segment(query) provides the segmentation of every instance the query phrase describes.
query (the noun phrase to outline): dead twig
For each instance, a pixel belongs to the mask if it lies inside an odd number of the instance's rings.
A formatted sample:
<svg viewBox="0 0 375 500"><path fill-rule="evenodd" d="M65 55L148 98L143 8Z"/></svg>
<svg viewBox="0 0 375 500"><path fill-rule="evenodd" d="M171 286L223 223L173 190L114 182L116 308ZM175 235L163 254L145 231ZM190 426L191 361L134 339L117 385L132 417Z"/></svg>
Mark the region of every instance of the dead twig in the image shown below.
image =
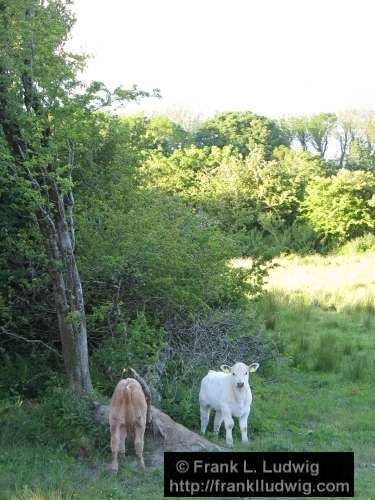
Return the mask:
<svg viewBox="0 0 375 500"><path fill-rule="evenodd" d="M28 343L39 344L43 346L47 349L54 353L54 354L60 358L62 358L62 355L55 349L49 345L42 341L38 339L28 339L18 334L16 334L7 330L3 327L0 327L1 332L6 335Z"/></svg>
<svg viewBox="0 0 375 500"><path fill-rule="evenodd" d="M133 378L139 382L144 392L147 404L147 414L146 421L148 425L150 424L152 419L151 406L151 394L150 390L148 386L144 380L133 368L129 368L129 372L132 374Z"/></svg>

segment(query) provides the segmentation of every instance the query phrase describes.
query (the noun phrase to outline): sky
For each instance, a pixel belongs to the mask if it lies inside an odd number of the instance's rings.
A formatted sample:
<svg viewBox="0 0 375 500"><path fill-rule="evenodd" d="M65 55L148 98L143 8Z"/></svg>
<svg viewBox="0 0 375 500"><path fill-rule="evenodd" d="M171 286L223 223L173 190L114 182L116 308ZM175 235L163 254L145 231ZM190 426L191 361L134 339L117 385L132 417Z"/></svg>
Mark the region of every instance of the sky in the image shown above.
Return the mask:
<svg viewBox="0 0 375 500"><path fill-rule="evenodd" d="M145 99L138 106L128 105L128 112L140 111L155 112L181 110L206 117L220 111L249 110L272 117L294 114L325 112L337 112L348 109L375 109L375 66L374 62L375 42L375 0L75 0L73 9L77 18L70 46L73 50L86 52L91 55L84 78L88 80L100 80L112 88L122 84L125 88L136 84L143 90L161 89L162 99Z"/></svg>

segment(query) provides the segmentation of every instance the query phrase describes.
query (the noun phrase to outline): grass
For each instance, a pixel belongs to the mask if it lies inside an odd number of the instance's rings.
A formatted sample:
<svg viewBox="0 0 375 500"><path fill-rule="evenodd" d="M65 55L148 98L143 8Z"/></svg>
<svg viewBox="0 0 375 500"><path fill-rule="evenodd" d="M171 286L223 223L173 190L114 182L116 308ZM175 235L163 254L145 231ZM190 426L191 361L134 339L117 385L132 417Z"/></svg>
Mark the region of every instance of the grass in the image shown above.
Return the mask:
<svg viewBox="0 0 375 500"><path fill-rule="evenodd" d="M359 255L348 255L293 257L279 259L270 276L267 295L257 303L258 314L264 319L269 339L278 347L280 353L277 362L265 362L251 380L254 400L250 422L251 444L246 447L238 445L239 450L355 451L356 499L375 499L375 394L374 387L375 371L375 316L374 311L375 253ZM141 499L151 500L163 498L162 471L149 466L145 474L139 471L132 455L122 461L119 474L116 478L109 475L106 468L110 455L108 444L104 444L92 451L88 457L80 460L64 443L68 434L57 425L53 433L47 431L36 406L20 402L4 403L0 410L0 499L34 500L49 499ZM240 442L236 424L235 442ZM223 434L218 441L223 443Z"/></svg>
<svg viewBox="0 0 375 500"><path fill-rule="evenodd" d="M120 473L114 478L107 469L111 451L105 447L92 453L87 457L81 460L77 454L72 455L58 439L59 429L55 429L56 441L49 435L40 419L37 409L20 406L8 409L2 420L2 428L0 436L0 499L27 500L94 499L143 499L157 500L162 498L162 470L150 467L146 474L139 470L133 455L121 461ZM147 450L145 456L147 461Z"/></svg>
<svg viewBox="0 0 375 500"><path fill-rule="evenodd" d="M315 255L302 258L298 257L290 257L276 260L276 266L271 273L268 285L270 289L292 298L299 297L304 299L308 305L319 305L323 310L330 309L340 311L344 309L351 310L374 312L375 302L375 252L362 255L337 255L325 257Z"/></svg>
<svg viewBox="0 0 375 500"><path fill-rule="evenodd" d="M277 318L277 325L283 350L292 356L295 365L305 369L314 368L322 371L337 372L350 381L373 380L375 376L374 334L375 328L375 252L359 257L355 255L323 257L313 256L302 258L287 258L277 261L278 266L272 271L268 284L268 293L259 306L266 317Z"/></svg>
<svg viewBox="0 0 375 500"><path fill-rule="evenodd" d="M348 255L293 257L278 259L276 268L272 270L267 286L268 292L258 305L258 310L269 322L268 334L278 345L286 363L273 374L274 382L270 383L270 377L254 380L255 397L258 407L253 423L257 433L257 418L261 419L259 433L253 445L260 449L321 450L351 450L355 451L356 471L356 498L375 498L375 393L374 389L375 371L375 252L362 255ZM267 410L272 417L265 424L263 417Z"/></svg>

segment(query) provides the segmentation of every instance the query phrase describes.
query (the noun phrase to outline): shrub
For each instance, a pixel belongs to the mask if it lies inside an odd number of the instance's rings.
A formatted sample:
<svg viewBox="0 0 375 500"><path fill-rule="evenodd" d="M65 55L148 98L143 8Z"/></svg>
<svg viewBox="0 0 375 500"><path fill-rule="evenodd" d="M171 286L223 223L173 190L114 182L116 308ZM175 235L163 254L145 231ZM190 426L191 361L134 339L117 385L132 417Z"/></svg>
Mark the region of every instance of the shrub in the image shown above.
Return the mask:
<svg viewBox="0 0 375 500"><path fill-rule="evenodd" d="M310 225L302 221L297 220L287 225L280 219L275 218L266 220L262 218L263 226L261 229L257 228L250 229L243 238L244 244L249 255L258 256L263 256L264 258L271 259L282 254L287 254L294 253L304 255L315 251L317 243L317 235Z"/></svg>
<svg viewBox="0 0 375 500"><path fill-rule="evenodd" d="M207 176L201 178L201 197L200 202L207 212L216 218L224 230L230 232L243 230L248 234L256 229L257 235L269 237L269 243L279 247L283 245L282 239L296 219L307 182L313 177L320 174L322 170L320 161L307 153L302 152L292 152L283 147L276 150L271 160L266 159L264 150L256 147L244 161L234 156L229 157ZM291 232L286 245L292 245Z"/></svg>
<svg viewBox="0 0 375 500"><path fill-rule="evenodd" d="M124 323L122 331L119 330L115 337L111 337L104 340L97 350L93 354L91 359L92 365L92 374L96 387L103 391L108 396L112 395L114 388L117 383L124 376L124 370L131 367L142 372L145 367L152 367L158 362L162 348L165 344L165 331L161 328L155 326L148 322L144 314L140 312L136 319L128 323Z"/></svg>
<svg viewBox="0 0 375 500"><path fill-rule="evenodd" d="M55 372L58 367L55 357L50 354L37 349L32 349L31 351L20 354L16 352L8 351L2 348L1 359L0 382L0 398L12 397L33 398L39 397L46 391L50 379L54 376Z"/></svg>
<svg viewBox="0 0 375 500"><path fill-rule="evenodd" d="M80 260L89 308L113 301L113 310L120 303L124 305L131 315L135 316L137 310L145 310L147 314L162 321L168 317L190 315L224 303L237 303L244 298L245 293L257 294L262 287L263 279L256 266L251 270L234 269L227 265L229 259L240 254L240 246L236 238L223 234L215 224L201 213L196 213L181 200L152 191L140 193L131 210L123 210L120 205L102 212L100 206L97 213L80 221Z"/></svg>
<svg viewBox="0 0 375 500"><path fill-rule="evenodd" d="M353 255L360 254L368 252L375 252L375 234L369 233L349 241L345 245L338 247L337 253L341 255Z"/></svg>
<svg viewBox="0 0 375 500"><path fill-rule="evenodd" d="M67 449L72 453L76 453L82 450L87 453L92 451L96 448L103 448L109 445L109 435L108 428L97 424L91 415L90 401L74 393L70 390L62 386L56 385L51 387L51 390L44 397L38 410L39 414L44 426L52 440L57 442Z"/></svg>
<svg viewBox="0 0 375 500"><path fill-rule="evenodd" d="M306 197L303 203L303 212L305 218L319 234L324 241L341 243L353 238L363 235L374 230L375 226L375 175L371 172L340 170L336 175L328 178L319 177L311 181L307 188Z"/></svg>

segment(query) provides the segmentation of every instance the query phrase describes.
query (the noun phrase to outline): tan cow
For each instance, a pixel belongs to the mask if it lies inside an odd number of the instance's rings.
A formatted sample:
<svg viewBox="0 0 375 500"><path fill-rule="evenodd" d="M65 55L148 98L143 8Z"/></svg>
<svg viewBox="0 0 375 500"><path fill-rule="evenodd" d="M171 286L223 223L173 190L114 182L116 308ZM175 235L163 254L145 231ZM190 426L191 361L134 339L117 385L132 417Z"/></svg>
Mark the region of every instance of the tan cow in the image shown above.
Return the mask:
<svg viewBox="0 0 375 500"><path fill-rule="evenodd" d="M116 387L111 400L109 411L109 419L111 435L111 443L112 457L111 470L116 474L118 470L118 453L125 454L125 441L128 434L133 432L135 451L140 464L143 469L145 468L143 457L144 437L147 415L147 402L141 384L133 378L121 379Z"/></svg>

